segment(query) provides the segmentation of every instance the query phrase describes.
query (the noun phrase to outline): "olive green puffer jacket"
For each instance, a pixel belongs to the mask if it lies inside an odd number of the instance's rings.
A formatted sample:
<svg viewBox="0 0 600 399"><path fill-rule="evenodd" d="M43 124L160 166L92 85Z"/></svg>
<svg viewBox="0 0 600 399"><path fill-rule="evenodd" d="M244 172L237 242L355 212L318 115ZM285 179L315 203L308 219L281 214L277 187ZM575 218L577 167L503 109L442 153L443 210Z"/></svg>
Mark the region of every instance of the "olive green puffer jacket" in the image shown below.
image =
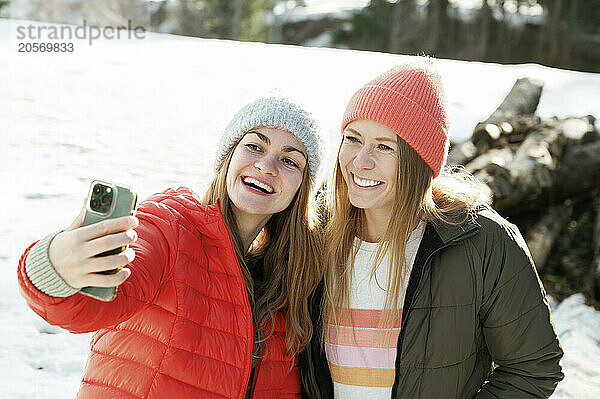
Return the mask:
<svg viewBox="0 0 600 399"><path fill-rule="evenodd" d="M516 227L488 208L480 211L470 220L458 226L428 223L412 269L403 309L402 324L397 346L396 375L391 398L430 399L453 398L545 398L551 395L559 381L564 377L559 362L563 354L550 318L550 313L544 289L539 279L524 240ZM322 291L321 286L312 300L312 319L316 329L312 342L299 358L304 398L333 398L333 388L326 358L320 342L320 307Z"/></svg>

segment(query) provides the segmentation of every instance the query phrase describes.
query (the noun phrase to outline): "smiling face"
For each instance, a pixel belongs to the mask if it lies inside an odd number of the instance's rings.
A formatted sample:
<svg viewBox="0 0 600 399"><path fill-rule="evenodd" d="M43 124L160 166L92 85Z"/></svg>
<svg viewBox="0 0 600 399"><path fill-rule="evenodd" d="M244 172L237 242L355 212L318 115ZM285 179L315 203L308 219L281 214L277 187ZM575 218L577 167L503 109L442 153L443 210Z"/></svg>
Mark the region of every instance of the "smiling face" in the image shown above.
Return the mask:
<svg viewBox="0 0 600 399"><path fill-rule="evenodd" d="M385 126L373 121L363 119L352 122L346 127L338 159L343 178L348 188L349 199L352 205L369 212L374 211L381 213L390 214L395 200L398 168L398 136L391 130Z"/></svg>
<svg viewBox="0 0 600 399"><path fill-rule="evenodd" d="M248 216L267 217L275 213L281 212L289 206L300 186L307 163L306 150L301 142L290 132L275 128L260 127L247 132L235 148L230 161L226 177L227 191L234 208L238 221Z"/></svg>

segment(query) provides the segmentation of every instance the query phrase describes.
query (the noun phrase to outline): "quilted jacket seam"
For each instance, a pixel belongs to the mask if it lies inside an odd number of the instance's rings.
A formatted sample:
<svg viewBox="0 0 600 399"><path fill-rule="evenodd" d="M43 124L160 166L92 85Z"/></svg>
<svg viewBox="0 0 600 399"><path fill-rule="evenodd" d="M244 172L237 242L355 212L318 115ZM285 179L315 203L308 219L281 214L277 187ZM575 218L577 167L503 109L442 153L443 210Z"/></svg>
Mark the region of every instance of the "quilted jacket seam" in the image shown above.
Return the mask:
<svg viewBox="0 0 600 399"><path fill-rule="evenodd" d="M494 291L497 291L501 289L511 282L520 274L525 270L531 267L531 265L528 261L525 265L516 272L506 281L501 285L497 287L495 287Z"/></svg>
<svg viewBox="0 0 600 399"><path fill-rule="evenodd" d="M430 370L434 370L452 367L456 366L467 361L468 359L477 354L478 350L475 350L461 360L455 362L450 364L448 364L432 367L428 367L417 365L408 365L400 366L400 368L405 369L413 369Z"/></svg>
<svg viewBox="0 0 600 399"><path fill-rule="evenodd" d="M183 255L190 258L191 259L196 262L198 262L198 257L196 256L194 256L187 252L182 250L180 255ZM208 273L227 275L225 276L232 277L236 277L234 274L230 274L224 271L214 271L212 270ZM215 247L218 248L222 248L220 247Z"/></svg>
<svg viewBox="0 0 600 399"><path fill-rule="evenodd" d="M103 329L106 330L118 332L119 331L124 331L143 336L151 339L165 346L168 346L168 343L162 341L157 338L139 331L134 330L126 328L119 328L114 327L110 328Z"/></svg>
<svg viewBox="0 0 600 399"><path fill-rule="evenodd" d="M421 306L417 307L413 306L411 310L417 310L415 309L422 310L441 309L450 308L467 307L472 306L476 304L474 300L473 302L466 304L449 305L435 306L434 305L428 306Z"/></svg>
<svg viewBox="0 0 600 399"><path fill-rule="evenodd" d="M98 351L99 350L91 349L90 351L101 356L105 356L114 359L118 359L119 361L123 361L136 364L137 365L143 366L145 368L152 370L154 370L153 367L147 365L138 361L132 360L127 358L114 355Z"/></svg>
<svg viewBox="0 0 600 399"><path fill-rule="evenodd" d="M158 375L161 374L161 368L165 358L168 349L171 347L172 343L173 333L175 325L179 316L176 314L171 324L171 330L170 330L168 342L164 350L158 365L155 370L154 375L151 382L150 382L148 390L145 397L147 397L155 384L157 380ZM177 289L175 283L175 296L177 312L178 314L180 311L180 304Z"/></svg>
<svg viewBox="0 0 600 399"><path fill-rule="evenodd" d="M176 313L171 323L171 328L169 334L168 342L164 350L158 365L155 370L154 375L146 393L146 397L148 396L155 384L158 376L161 372L161 368L168 350L172 345L173 335L174 329L180 314L181 314L181 305L178 292L177 285L173 279L166 281L172 283L174 287L176 306ZM175 251L175 255L176 257L179 249L179 247L181 230L177 230L177 247ZM173 265L177 265L177 258L174 258ZM178 218L176 216L176 223L180 225Z"/></svg>
<svg viewBox="0 0 600 399"><path fill-rule="evenodd" d="M125 393L133 397L143 399L143 397L136 395L121 388L116 387L112 385L104 384L89 380L86 380L84 377L82 380L83 383L100 387L107 387L114 390Z"/></svg>
<svg viewBox="0 0 600 399"><path fill-rule="evenodd" d="M239 307L243 307L243 304L236 303L230 300L221 298L214 297L201 292L201 291L194 287L180 280L172 280L174 281L181 284L185 285L191 289L195 292L202 296L216 301L225 302Z"/></svg>
<svg viewBox="0 0 600 399"><path fill-rule="evenodd" d="M97 350L91 350L91 352L95 353L102 356L110 357L110 358L122 360L140 365L151 370L154 370L154 368L143 363L123 357L118 356L107 353L101 352ZM174 346L167 346L170 348L180 350L191 354L196 356L214 361L221 362L233 368L239 369L241 368L225 361L207 356L181 348ZM165 375L170 375L165 373L160 372L160 374Z"/></svg>
<svg viewBox="0 0 600 399"><path fill-rule="evenodd" d="M506 326L520 319L527 314L535 310L541 305L542 305L546 306L544 302L542 301L537 303L534 306L520 314L518 316L511 320L502 324L493 326L484 326L486 325L482 326L487 329L492 329L501 328Z"/></svg>
<svg viewBox="0 0 600 399"><path fill-rule="evenodd" d="M184 318L180 317L180 319L188 321L202 328L208 329L220 332L235 337L240 337L240 335L236 335L236 334L228 331L217 328L211 326L203 325L189 318ZM116 327L108 327L103 329L108 330L112 330L117 331L120 329ZM177 317L177 315L170 311L165 309L168 312L176 317ZM161 341L157 339L157 341L163 343L164 345L168 345L168 343L166 342ZM136 330L133 330L124 328L123 330L131 331L136 332ZM139 333L143 335L145 335L144 333L138 332Z"/></svg>
<svg viewBox="0 0 600 399"><path fill-rule="evenodd" d="M496 358L495 360L499 362L507 362L514 361L521 358L526 358L531 355L554 344L555 343L557 339L553 338L550 342L545 344L525 355L520 356L522 357L511 359L500 359Z"/></svg>
<svg viewBox="0 0 600 399"><path fill-rule="evenodd" d="M199 391L208 392L215 395L220 396L218 397L228 398L228 397L216 392L212 391L202 388L196 386L181 380L170 375L159 372L158 374L160 374L164 376L180 383L191 387Z"/></svg>

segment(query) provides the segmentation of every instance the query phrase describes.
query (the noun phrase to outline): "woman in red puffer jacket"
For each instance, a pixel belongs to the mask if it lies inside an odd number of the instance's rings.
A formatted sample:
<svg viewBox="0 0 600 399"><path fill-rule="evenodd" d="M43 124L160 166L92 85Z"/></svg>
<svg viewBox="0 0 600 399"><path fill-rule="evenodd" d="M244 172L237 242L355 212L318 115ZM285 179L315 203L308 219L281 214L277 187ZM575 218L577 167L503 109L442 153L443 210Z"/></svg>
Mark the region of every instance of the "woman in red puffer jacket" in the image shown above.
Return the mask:
<svg viewBox="0 0 600 399"><path fill-rule="evenodd" d="M188 188L168 189L140 203L136 217L128 216L81 227L83 211L66 230L51 234L28 248L19 261L18 276L21 292L32 309L50 323L78 333L95 331L78 398L272 398L300 396L300 382L295 357L310 340L313 331L306 300L321 277L321 242L310 212L311 193L322 156L318 126L310 114L288 99L269 97L250 103L237 113L226 129L218 148L216 164L217 174L202 201ZM80 294L80 289L87 286L119 287L116 298L108 303ZM130 248L120 254L97 258L95 254L126 245ZM97 273L115 268L120 270L113 275Z"/></svg>

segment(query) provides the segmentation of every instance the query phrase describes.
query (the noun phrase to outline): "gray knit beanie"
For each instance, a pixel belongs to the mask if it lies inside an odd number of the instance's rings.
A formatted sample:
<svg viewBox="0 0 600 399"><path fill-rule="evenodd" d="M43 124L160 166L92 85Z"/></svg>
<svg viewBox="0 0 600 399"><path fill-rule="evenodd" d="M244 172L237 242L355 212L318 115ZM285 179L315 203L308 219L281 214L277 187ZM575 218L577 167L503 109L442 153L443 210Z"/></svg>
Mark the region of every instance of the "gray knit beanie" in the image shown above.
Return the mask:
<svg viewBox="0 0 600 399"><path fill-rule="evenodd" d="M309 174L313 186L317 178L319 169L323 156L320 128L311 114L289 98L272 96L260 98L251 102L238 111L225 129L224 133L218 145L215 161L215 170L219 170L228 153L248 131L254 128L263 127L277 128L291 132L303 143L307 151Z"/></svg>

